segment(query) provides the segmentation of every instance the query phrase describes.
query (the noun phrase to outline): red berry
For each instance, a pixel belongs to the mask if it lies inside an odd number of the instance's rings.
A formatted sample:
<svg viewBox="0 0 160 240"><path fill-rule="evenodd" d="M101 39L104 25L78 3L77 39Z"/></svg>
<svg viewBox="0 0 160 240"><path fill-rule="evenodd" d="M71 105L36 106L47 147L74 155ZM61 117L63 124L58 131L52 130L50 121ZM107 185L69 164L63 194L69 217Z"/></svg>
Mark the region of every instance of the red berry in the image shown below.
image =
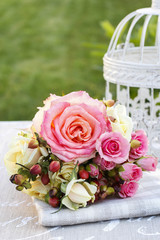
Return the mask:
<svg viewBox="0 0 160 240"><path fill-rule="evenodd" d="M42 183L45 185L47 185L50 181L48 174L43 174L41 178Z"/></svg>
<svg viewBox="0 0 160 240"><path fill-rule="evenodd" d="M33 165L30 169L30 173L33 175L37 175L42 173L41 172L42 170L40 165L39 164L35 164L37 165Z"/></svg>
<svg viewBox="0 0 160 240"><path fill-rule="evenodd" d="M89 174L86 170L82 169L84 170L80 170L79 173L79 177L83 179L88 179L89 178Z"/></svg>
<svg viewBox="0 0 160 240"><path fill-rule="evenodd" d="M58 161L52 161L49 166L49 170L54 173L55 172L57 172L60 168L60 162Z"/></svg>
<svg viewBox="0 0 160 240"><path fill-rule="evenodd" d="M53 207L55 208L59 206L60 202L58 198L59 197L54 197L49 199L49 204Z"/></svg>

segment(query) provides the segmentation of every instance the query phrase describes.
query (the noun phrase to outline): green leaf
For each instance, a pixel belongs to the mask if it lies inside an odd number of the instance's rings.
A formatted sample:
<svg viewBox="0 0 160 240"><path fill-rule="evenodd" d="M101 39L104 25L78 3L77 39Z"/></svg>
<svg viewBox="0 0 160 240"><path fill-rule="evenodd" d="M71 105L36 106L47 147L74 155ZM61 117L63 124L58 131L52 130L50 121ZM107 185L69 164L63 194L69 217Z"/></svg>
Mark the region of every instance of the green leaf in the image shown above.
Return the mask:
<svg viewBox="0 0 160 240"><path fill-rule="evenodd" d="M66 196L67 197L63 198L62 203L64 205L68 208L72 210L77 210L80 206L81 205L73 202Z"/></svg>
<svg viewBox="0 0 160 240"><path fill-rule="evenodd" d="M115 30L114 26L107 20L108 21L102 21L100 24L103 29L104 29L105 33L105 35L109 38L111 38Z"/></svg>
<svg viewBox="0 0 160 240"><path fill-rule="evenodd" d="M31 174L30 174L29 170L21 168L18 169L18 174L19 174L26 178L31 178Z"/></svg>
<svg viewBox="0 0 160 240"><path fill-rule="evenodd" d="M27 189L31 189L32 188L32 184L31 186L30 182L25 181L23 184L23 186Z"/></svg>
<svg viewBox="0 0 160 240"><path fill-rule="evenodd" d="M62 193L64 193L65 195L66 191L66 190L68 183L62 183L60 188Z"/></svg>
<svg viewBox="0 0 160 240"><path fill-rule="evenodd" d="M72 172L70 179L70 182L73 178L77 179L77 173L76 169L78 165L78 162L77 162Z"/></svg>
<svg viewBox="0 0 160 240"><path fill-rule="evenodd" d="M18 186L17 185L16 190L21 191L25 188L22 186Z"/></svg>
<svg viewBox="0 0 160 240"><path fill-rule="evenodd" d="M37 141L38 141L40 146L49 147L47 143L43 138L39 137L39 134L35 132L34 131L35 137L36 135Z"/></svg>
<svg viewBox="0 0 160 240"><path fill-rule="evenodd" d="M49 203L49 197L50 199L49 193L49 191L45 196L45 202L48 203Z"/></svg>
<svg viewBox="0 0 160 240"><path fill-rule="evenodd" d="M31 179L32 181L36 181L37 177L36 175L31 175Z"/></svg>
<svg viewBox="0 0 160 240"><path fill-rule="evenodd" d="M124 167L122 166L121 165L118 169L119 172L121 172L125 171Z"/></svg>

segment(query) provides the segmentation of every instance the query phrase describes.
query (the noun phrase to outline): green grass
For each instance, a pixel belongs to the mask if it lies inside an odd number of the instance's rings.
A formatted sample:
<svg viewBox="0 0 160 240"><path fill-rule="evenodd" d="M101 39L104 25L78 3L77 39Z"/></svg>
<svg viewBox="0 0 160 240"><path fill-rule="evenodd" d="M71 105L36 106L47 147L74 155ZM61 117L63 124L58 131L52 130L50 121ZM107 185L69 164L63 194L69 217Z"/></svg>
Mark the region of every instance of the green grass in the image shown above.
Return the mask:
<svg viewBox="0 0 160 240"><path fill-rule="evenodd" d="M89 43L93 44L100 43L104 44L106 41L105 34L100 26L100 22L107 19L115 26L127 14L135 9L150 5L150 0L137 0L133 1L129 0L36 0L2 0L0 3L0 14L1 18L0 23L0 120L28 120L32 118L36 111L36 107L42 105L42 100L46 98L50 93L62 94L77 90L87 90L92 97L102 98L104 94L105 83L103 79L102 72L97 70L97 66L102 65L102 58L94 57L90 54L91 49L85 47L85 43ZM105 51L107 50L107 42Z"/></svg>

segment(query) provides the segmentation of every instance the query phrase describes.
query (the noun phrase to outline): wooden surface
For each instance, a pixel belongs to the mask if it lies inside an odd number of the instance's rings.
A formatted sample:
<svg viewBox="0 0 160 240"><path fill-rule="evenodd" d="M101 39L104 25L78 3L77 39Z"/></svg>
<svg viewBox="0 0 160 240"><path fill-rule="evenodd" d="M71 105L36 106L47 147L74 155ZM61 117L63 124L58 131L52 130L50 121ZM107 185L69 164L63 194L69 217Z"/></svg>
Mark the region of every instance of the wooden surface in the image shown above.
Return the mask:
<svg viewBox="0 0 160 240"><path fill-rule="evenodd" d="M154 216L142 218L129 219L125 220L116 220L87 224L82 224L74 226L56 227L42 227L38 222L38 218L37 213L35 207L32 202L32 200L29 196L15 190L15 186L9 182L7 173L4 166L3 159L4 155L8 148L8 144L16 133L17 130L29 126L30 122L0 122L0 159L1 157L0 166L0 178L1 176L0 185L0 240L21 240L25 239L36 240L38 239L43 240L90 240L106 240L114 239L123 240L149 240L147 239L156 240L160 240L160 216Z"/></svg>

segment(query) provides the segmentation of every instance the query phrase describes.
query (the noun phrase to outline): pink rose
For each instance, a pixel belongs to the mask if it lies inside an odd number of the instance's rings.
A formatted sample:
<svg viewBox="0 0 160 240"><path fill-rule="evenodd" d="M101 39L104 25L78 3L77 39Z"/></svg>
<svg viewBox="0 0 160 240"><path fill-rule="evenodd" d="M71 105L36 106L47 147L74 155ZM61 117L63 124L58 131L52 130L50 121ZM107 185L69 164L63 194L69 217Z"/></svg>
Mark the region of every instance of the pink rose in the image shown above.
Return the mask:
<svg viewBox="0 0 160 240"><path fill-rule="evenodd" d="M129 154L130 146L129 142L119 133L117 132L107 132L103 134L102 134L99 139L98 139L96 144L96 148L99 153L100 157L107 161L112 162L119 164L125 162L127 159Z"/></svg>
<svg viewBox="0 0 160 240"><path fill-rule="evenodd" d="M136 165L132 163L126 163L121 166L125 169L123 170L125 171L119 172L120 177L124 180L126 181L127 180L139 181L142 177L142 169Z"/></svg>
<svg viewBox="0 0 160 240"><path fill-rule="evenodd" d="M47 142L50 146L53 154L54 154L62 160L68 162L73 160L78 161L81 163L95 156L95 150L96 142L97 138L99 138L101 134L108 130L107 125L107 119L105 107L103 103L90 97L86 92L81 91L77 92L73 92L65 96L61 97L57 97L54 95L45 101L45 106L39 111L41 112L37 115L41 115L41 122L39 117L35 116L33 123L33 127L37 130L40 130L40 134Z"/></svg>
<svg viewBox="0 0 160 240"><path fill-rule="evenodd" d="M155 171L158 163L158 158L151 156L148 155L138 160L137 163L143 170L151 171Z"/></svg>
<svg viewBox="0 0 160 240"><path fill-rule="evenodd" d="M132 134L132 140L137 140L142 144L137 148L131 148L130 153L130 158L135 159L137 159L145 155L148 150L148 139L144 131L143 130L139 130L133 133Z"/></svg>
<svg viewBox="0 0 160 240"><path fill-rule="evenodd" d="M93 162L100 166L101 170L105 171L107 170L111 170L117 165L113 162L111 162L107 161L99 156L98 154L93 160Z"/></svg>
<svg viewBox="0 0 160 240"><path fill-rule="evenodd" d="M101 156L100 158L99 153L93 160L93 162L99 166L100 166L101 162Z"/></svg>
<svg viewBox="0 0 160 240"><path fill-rule="evenodd" d="M108 171L113 169L116 165L115 162L106 161L106 160L102 158L101 161L101 165L100 166L103 171L109 170Z"/></svg>
<svg viewBox="0 0 160 240"><path fill-rule="evenodd" d="M123 182L125 183L121 185L121 189L119 193L118 193L121 198L132 197L134 195L135 195L136 192L138 188L138 183L133 181L129 181L131 182Z"/></svg>
<svg viewBox="0 0 160 240"><path fill-rule="evenodd" d="M95 164L95 163L91 163L87 165L86 168L87 172L89 173L92 178L93 176L93 178L98 176L99 174L99 170L98 165Z"/></svg>

